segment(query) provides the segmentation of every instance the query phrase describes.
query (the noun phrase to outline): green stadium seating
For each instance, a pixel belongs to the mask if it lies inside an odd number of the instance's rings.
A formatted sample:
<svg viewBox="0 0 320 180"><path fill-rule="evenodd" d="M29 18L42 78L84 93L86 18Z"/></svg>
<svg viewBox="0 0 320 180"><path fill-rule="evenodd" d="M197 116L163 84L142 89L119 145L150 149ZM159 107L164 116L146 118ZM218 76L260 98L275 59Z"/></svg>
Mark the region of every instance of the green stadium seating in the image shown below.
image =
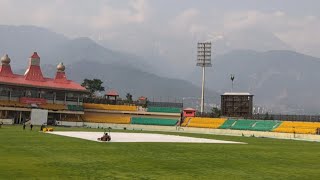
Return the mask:
<svg viewBox="0 0 320 180"><path fill-rule="evenodd" d="M256 120L242 119L236 120L236 123L231 127L230 128L230 129L243 130L250 130L254 124L255 124Z"/></svg>
<svg viewBox="0 0 320 180"><path fill-rule="evenodd" d="M223 129L228 129L243 130L262 131L271 131L276 128L281 124L281 121L273 120L261 120L243 119L237 119L239 120L233 119L229 119L225 121L223 125L218 128Z"/></svg>
<svg viewBox="0 0 320 180"><path fill-rule="evenodd" d="M155 112L170 113L180 113L181 111L181 109L180 108L168 107L148 107L148 112Z"/></svg>
<svg viewBox="0 0 320 180"><path fill-rule="evenodd" d="M169 119L153 118L136 117L132 117L131 120L131 124L135 124L148 125L152 125L169 126L175 126L177 124L178 120L174 119Z"/></svg>
<svg viewBox="0 0 320 180"><path fill-rule="evenodd" d="M220 129L230 129L233 124L236 120L229 119L225 121L219 128Z"/></svg>
<svg viewBox="0 0 320 180"><path fill-rule="evenodd" d="M257 131L271 131L276 128L282 123L281 121L271 120L257 120L256 122L250 130Z"/></svg>
<svg viewBox="0 0 320 180"><path fill-rule="evenodd" d="M84 110L83 106L75 105L68 105L68 110L73 111L83 111Z"/></svg>

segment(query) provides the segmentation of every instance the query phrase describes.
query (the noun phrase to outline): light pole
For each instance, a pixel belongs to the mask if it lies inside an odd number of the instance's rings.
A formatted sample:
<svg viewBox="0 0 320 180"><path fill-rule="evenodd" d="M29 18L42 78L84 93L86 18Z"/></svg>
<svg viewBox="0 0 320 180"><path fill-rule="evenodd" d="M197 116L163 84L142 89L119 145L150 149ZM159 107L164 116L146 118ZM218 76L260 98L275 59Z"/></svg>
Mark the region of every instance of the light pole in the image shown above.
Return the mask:
<svg viewBox="0 0 320 180"><path fill-rule="evenodd" d="M205 112L204 111L204 102L205 84L205 68L208 67L212 67L211 60L211 42L200 42L198 43L197 64L195 65L202 67L202 85L201 102L201 113Z"/></svg>

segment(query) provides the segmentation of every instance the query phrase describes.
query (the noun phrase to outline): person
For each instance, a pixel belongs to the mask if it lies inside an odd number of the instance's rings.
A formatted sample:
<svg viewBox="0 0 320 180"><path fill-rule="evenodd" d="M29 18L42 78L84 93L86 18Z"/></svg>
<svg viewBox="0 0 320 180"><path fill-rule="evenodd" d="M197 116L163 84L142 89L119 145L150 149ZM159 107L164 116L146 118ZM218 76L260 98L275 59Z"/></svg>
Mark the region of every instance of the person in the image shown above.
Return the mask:
<svg viewBox="0 0 320 180"><path fill-rule="evenodd" d="M24 122L23 126L23 130L25 130L26 126Z"/></svg>
<svg viewBox="0 0 320 180"><path fill-rule="evenodd" d="M40 131L43 131L44 125L43 123L40 128Z"/></svg>
<svg viewBox="0 0 320 180"><path fill-rule="evenodd" d="M0 128L2 128L3 122L1 120L0 124Z"/></svg>
<svg viewBox="0 0 320 180"><path fill-rule="evenodd" d="M103 141L110 141L111 140L111 136L108 135L108 133L105 133L104 136L103 135L100 139L99 137L98 140Z"/></svg>
<svg viewBox="0 0 320 180"><path fill-rule="evenodd" d="M179 124L180 127L185 119L183 111L181 111L180 115L180 119L178 124Z"/></svg>
<svg viewBox="0 0 320 180"><path fill-rule="evenodd" d="M30 130L34 129L33 128L33 125L31 123L30 125Z"/></svg>

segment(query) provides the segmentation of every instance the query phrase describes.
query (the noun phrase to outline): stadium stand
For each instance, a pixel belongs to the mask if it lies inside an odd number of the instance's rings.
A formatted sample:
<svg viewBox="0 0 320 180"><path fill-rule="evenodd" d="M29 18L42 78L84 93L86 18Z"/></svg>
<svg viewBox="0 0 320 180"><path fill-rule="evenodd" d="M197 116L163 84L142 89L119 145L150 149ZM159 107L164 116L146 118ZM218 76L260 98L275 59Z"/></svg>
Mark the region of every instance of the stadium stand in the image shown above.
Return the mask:
<svg viewBox="0 0 320 180"><path fill-rule="evenodd" d="M85 122L103 123L107 123L124 124L129 124L130 122L130 116L123 115L119 116L115 115L101 113L97 113L89 112L91 113L85 112L84 116L83 117Z"/></svg>
<svg viewBox="0 0 320 180"><path fill-rule="evenodd" d="M192 118L193 117L186 117L181 125L181 126L186 127L189 123Z"/></svg>
<svg viewBox="0 0 320 180"><path fill-rule="evenodd" d="M179 113L181 112L181 108L171 107L148 107L148 110L146 111L150 112L154 112L169 113Z"/></svg>
<svg viewBox="0 0 320 180"><path fill-rule="evenodd" d="M131 120L131 124L135 124L148 125L152 125L169 126L175 126L177 124L178 120L174 119L169 119L153 118L137 117L132 117Z"/></svg>
<svg viewBox="0 0 320 180"><path fill-rule="evenodd" d="M257 131L271 131L275 128L276 128L282 123L281 121L271 120L258 120L252 127L250 130Z"/></svg>
<svg viewBox="0 0 320 180"><path fill-rule="evenodd" d="M84 110L83 106L75 105L68 105L67 108L68 106L68 110L73 111L83 111Z"/></svg>
<svg viewBox="0 0 320 180"><path fill-rule="evenodd" d="M150 101L149 103L148 101L148 106L151 107L172 107L179 108L183 108L183 103L179 102L158 102Z"/></svg>
<svg viewBox="0 0 320 180"><path fill-rule="evenodd" d="M65 121L74 122L82 122L83 121L83 117L81 115L79 119L78 118L76 115L68 115L62 119Z"/></svg>
<svg viewBox="0 0 320 180"><path fill-rule="evenodd" d="M191 117L187 126L190 127L209 128L217 128L221 126L226 120L226 118L207 118L193 117L192 119Z"/></svg>
<svg viewBox="0 0 320 180"><path fill-rule="evenodd" d="M118 105L102 104L86 103L84 103L83 106L85 109L99 109L103 110L120 111L137 111L138 107L137 106L123 105Z"/></svg>
<svg viewBox="0 0 320 180"><path fill-rule="evenodd" d="M318 122L301 122L283 121L280 126L273 130L275 132L293 133L306 134L316 134L317 129L320 128L320 123Z"/></svg>
<svg viewBox="0 0 320 180"><path fill-rule="evenodd" d="M251 130L252 126L254 125L256 121L255 120L243 119L238 119L240 120L236 120L234 124L230 127L230 129L243 130Z"/></svg>
<svg viewBox="0 0 320 180"><path fill-rule="evenodd" d="M65 110L67 109L65 105L63 104L56 104L46 103L48 104L43 104L39 106L39 107L43 109L54 110Z"/></svg>
<svg viewBox="0 0 320 180"><path fill-rule="evenodd" d="M27 105L25 104L19 103L21 102L13 101L9 101L1 100L0 102L0 106L15 107L27 107Z"/></svg>
<svg viewBox="0 0 320 180"><path fill-rule="evenodd" d="M219 128L220 129L230 129L232 125L236 122L236 120L230 119L226 120Z"/></svg>

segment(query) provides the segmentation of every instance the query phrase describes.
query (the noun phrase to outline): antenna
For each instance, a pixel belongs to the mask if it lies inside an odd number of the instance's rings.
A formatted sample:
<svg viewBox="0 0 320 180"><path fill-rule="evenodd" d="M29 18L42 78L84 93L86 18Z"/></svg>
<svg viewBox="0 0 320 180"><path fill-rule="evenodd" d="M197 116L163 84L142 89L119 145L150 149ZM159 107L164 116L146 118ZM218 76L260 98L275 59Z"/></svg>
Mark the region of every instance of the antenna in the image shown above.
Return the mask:
<svg viewBox="0 0 320 180"><path fill-rule="evenodd" d="M233 92L233 88L235 76L234 73L233 75L232 73L230 78L232 82L232 85L231 92Z"/></svg>

